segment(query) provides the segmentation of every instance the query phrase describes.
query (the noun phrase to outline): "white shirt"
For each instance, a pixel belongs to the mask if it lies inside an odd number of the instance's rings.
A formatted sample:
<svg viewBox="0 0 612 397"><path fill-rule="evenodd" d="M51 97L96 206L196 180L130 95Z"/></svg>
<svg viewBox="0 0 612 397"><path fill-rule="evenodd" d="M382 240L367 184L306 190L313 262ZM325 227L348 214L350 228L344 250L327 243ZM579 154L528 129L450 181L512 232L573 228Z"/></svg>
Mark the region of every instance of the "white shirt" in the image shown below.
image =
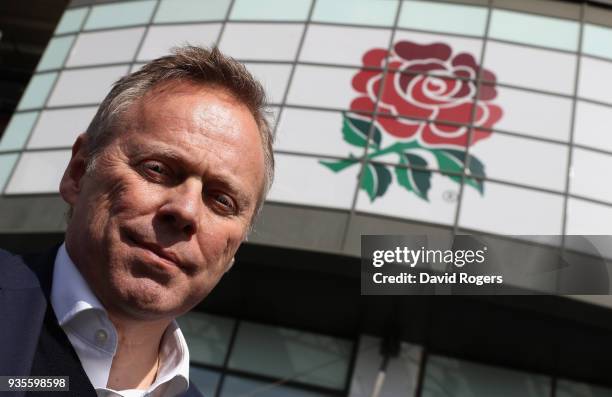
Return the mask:
<svg viewBox="0 0 612 397"><path fill-rule="evenodd" d="M66 251L65 244L62 244L58 251L55 261L51 294L51 304L61 327L67 335L76 352L87 375L99 397L142 397L146 396L157 397L175 396L187 390L189 383L189 354L187 345L183 335L175 321L170 324L163 335L160 347L159 366L157 376L153 384L146 390L133 389L117 391L106 388L114 355L117 348L117 331L109 319L105 309L93 293Z"/></svg>

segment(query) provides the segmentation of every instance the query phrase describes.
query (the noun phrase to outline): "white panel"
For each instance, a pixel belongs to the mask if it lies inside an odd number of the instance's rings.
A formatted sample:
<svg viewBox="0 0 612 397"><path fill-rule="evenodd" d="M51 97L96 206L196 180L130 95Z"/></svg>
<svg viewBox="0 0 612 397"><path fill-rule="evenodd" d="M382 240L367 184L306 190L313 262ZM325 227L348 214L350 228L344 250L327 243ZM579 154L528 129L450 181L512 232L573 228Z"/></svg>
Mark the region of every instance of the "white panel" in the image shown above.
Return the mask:
<svg viewBox="0 0 612 397"><path fill-rule="evenodd" d="M352 79L360 71L357 69L301 65L297 65L293 77L287 101L287 104L313 106L338 109L349 109L351 101L360 95L352 88Z"/></svg>
<svg viewBox="0 0 612 397"><path fill-rule="evenodd" d="M351 206L359 168L355 166L343 171L341 177L319 163L320 160L328 160L330 159L276 154L276 171L274 183L267 199L273 202L285 202L305 205L349 209Z"/></svg>
<svg viewBox="0 0 612 397"><path fill-rule="evenodd" d="M388 364L384 383L379 395L381 397L414 396L416 388L420 362L422 358L422 347L402 342L398 356L391 358ZM381 339L365 335L361 335L349 393L349 397L371 397L382 360L381 351Z"/></svg>
<svg viewBox="0 0 612 397"><path fill-rule="evenodd" d="M114 30L101 32L83 33L79 35L67 61L66 66L70 67L73 66L96 65L101 64L131 62L134 57L137 48L145 28L133 28L129 29Z"/></svg>
<svg viewBox="0 0 612 397"><path fill-rule="evenodd" d="M612 155L609 155L583 149L575 148L573 154L571 170L570 189L570 193L612 203L612 185L605 176L608 170L612 169Z"/></svg>
<svg viewBox="0 0 612 397"><path fill-rule="evenodd" d="M608 61L593 59L586 57L582 57L581 61L578 94L579 97L591 99L612 104L612 80L610 77L612 74L612 62Z"/></svg>
<svg viewBox="0 0 612 397"><path fill-rule="evenodd" d="M387 167L392 175L392 181L384 195L377 198L372 202L365 191L360 190L356 207L358 211L379 214L447 225L453 225L456 212L456 202L447 200L448 196L457 197L459 190L459 185L451 179L436 172L431 173L431 187L428 192L427 201L419 197L413 192L408 191L397 183L394 167ZM342 171L337 175L337 179L348 178Z"/></svg>
<svg viewBox="0 0 612 397"><path fill-rule="evenodd" d="M79 134L84 132L95 114L97 109L96 107L84 107L82 108L47 110L43 111L38 122L31 138L28 144L28 148L39 148L70 147L74 142Z"/></svg>
<svg viewBox="0 0 612 397"><path fill-rule="evenodd" d="M373 29L310 25L306 34L305 40L300 55L300 61L306 62L327 63L354 66L361 66L363 57L367 51L377 48L388 49L391 31L387 29Z"/></svg>
<svg viewBox="0 0 612 397"><path fill-rule="evenodd" d="M485 180L484 195L480 195L476 190L466 186L463 197L459 223L462 228L469 228L498 234L517 235L560 235L562 230L563 196L499 184Z"/></svg>
<svg viewBox="0 0 612 397"><path fill-rule="evenodd" d="M208 47L212 46L216 41L220 32L221 24L215 23L213 24L201 24L170 26L151 26L147 34L142 47L138 55L137 59L141 61L151 60L169 54L172 47L179 46L187 44Z"/></svg>
<svg viewBox="0 0 612 397"><path fill-rule="evenodd" d="M499 133L494 133L487 139L483 139L470 148L470 153L480 160L484 164L487 177L516 183L560 191L564 191L567 172L568 146L561 144L555 144L524 138L510 136Z"/></svg>
<svg viewBox="0 0 612 397"><path fill-rule="evenodd" d="M612 151L612 107L610 107L578 101L576 109L576 116L574 136L574 143L580 144L606 150Z"/></svg>
<svg viewBox="0 0 612 397"><path fill-rule="evenodd" d="M299 43L304 28L304 24L267 24L245 23L227 23L219 45L220 49L226 54L241 60L294 61Z"/></svg>
<svg viewBox="0 0 612 397"><path fill-rule="evenodd" d="M569 197L568 203L567 218L567 228L566 233L570 235L612 235L612 206L603 205Z"/></svg>
<svg viewBox="0 0 612 397"><path fill-rule="evenodd" d="M70 158L71 153L69 149L60 151L38 152L27 152L23 153L18 163L14 173L6 189L6 194L35 193L57 193L59 190L59 183Z"/></svg>
<svg viewBox="0 0 612 397"><path fill-rule="evenodd" d="M100 103L110 90L113 83L121 77L126 74L129 66L118 66L77 70L66 70L62 72L47 105L50 106L56 106L82 104L93 104Z"/></svg>
<svg viewBox="0 0 612 397"><path fill-rule="evenodd" d="M449 36L441 34L413 32L398 30L394 37L394 45L400 41L408 41L422 45L427 45L435 43L443 43L447 45L451 48L452 52L451 56L455 56L461 53L467 53L473 56L476 61L480 60L480 56L482 45L482 40L476 39Z"/></svg>
<svg viewBox="0 0 612 397"><path fill-rule="evenodd" d="M292 66L283 64L268 64L253 63L249 64L244 64L247 68L254 76L264 86L267 97L269 103L281 104L286 90Z"/></svg>
<svg viewBox="0 0 612 397"><path fill-rule="evenodd" d="M283 110L277 131L277 136L275 144L275 150L283 150L304 153L345 157L350 153L360 157L365 149L350 145L343 140L342 130L343 124L343 116L341 112L298 109L285 107Z"/></svg>
<svg viewBox="0 0 612 397"><path fill-rule="evenodd" d="M572 101L566 98L536 93L504 87L497 87L497 96L495 103L502 108L502 117L495 127L504 130L522 133L533 136L564 141L568 141L571 124Z"/></svg>
<svg viewBox="0 0 612 397"><path fill-rule="evenodd" d="M571 95L573 91L575 74L576 56L564 53L495 42L489 42L487 46L484 67L496 75L499 82L532 88L547 91Z"/></svg>

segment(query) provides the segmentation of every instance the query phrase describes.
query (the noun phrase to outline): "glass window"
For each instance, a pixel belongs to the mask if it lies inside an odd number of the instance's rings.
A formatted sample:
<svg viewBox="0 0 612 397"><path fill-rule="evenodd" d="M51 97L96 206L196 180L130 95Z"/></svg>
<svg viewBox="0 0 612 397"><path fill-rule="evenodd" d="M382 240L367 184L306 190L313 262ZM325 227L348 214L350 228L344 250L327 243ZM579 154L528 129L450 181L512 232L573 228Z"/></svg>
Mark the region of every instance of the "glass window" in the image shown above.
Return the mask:
<svg viewBox="0 0 612 397"><path fill-rule="evenodd" d="M486 51L484 66L496 75L499 82L557 93L572 95L574 90L576 56L549 50L530 48L517 45L494 42L489 42Z"/></svg>
<svg viewBox="0 0 612 397"><path fill-rule="evenodd" d="M489 138L481 140L470 148L470 154L476 157L484 164L487 177L520 184L560 191L564 191L566 182L568 153L568 146L564 144L556 144L525 138L511 136L500 133L493 133Z"/></svg>
<svg viewBox="0 0 612 397"><path fill-rule="evenodd" d="M283 150L292 152L344 157L351 153L358 157L363 155L363 146L359 146L365 141L370 122L359 123L359 128L355 132L356 136L352 138L347 137L353 144L347 142L343 137L343 131L345 121L343 112L301 109L285 107L282 112L278 127L275 143L275 150ZM363 137L361 141L353 141L359 137Z"/></svg>
<svg viewBox="0 0 612 397"><path fill-rule="evenodd" d="M302 65L297 65L295 69L287 101L288 104L318 107L336 109L347 109L351 108L351 102L360 95L353 87L353 77L359 73L359 69L354 69L339 67L333 67ZM357 104L356 107L364 111L373 111L370 107Z"/></svg>
<svg viewBox="0 0 612 397"><path fill-rule="evenodd" d="M158 9L154 18L154 23L190 22L217 20L224 20L231 0L217 0L213 1L191 0L161 0Z"/></svg>
<svg viewBox="0 0 612 397"><path fill-rule="evenodd" d="M142 61L151 60L164 55L168 55L172 47L188 44L209 47L213 45L217 41L222 24L215 23L209 24L166 26L151 26L148 31L141 49L138 55L138 60Z"/></svg>
<svg viewBox="0 0 612 397"><path fill-rule="evenodd" d="M582 52L586 54L612 59L612 28L605 27L589 24L585 24L583 34Z"/></svg>
<svg viewBox="0 0 612 397"><path fill-rule="evenodd" d="M242 397L246 396L269 397L330 397L334 395L303 390L296 387L291 387L284 385L274 384L233 376L227 376L224 381L221 397Z"/></svg>
<svg viewBox="0 0 612 397"><path fill-rule="evenodd" d="M26 90L21 99L17 108L19 110L38 108L43 107L58 74L56 73L44 73L42 74L35 74L30 81Z"/></svg>
<svg viewBox="0 0 612 397"><path fill-rule="evenodd" d="M73 32L80 30L82 23L84 19L87 14L88 8L78 8L74 9L70 9L65 11L61 18L55 31L56 35Z"/></svg>
<svg viewBox="0 0 612 397"><path fill-rule="evenodd" d="M143 1L131 1L112 4L97 5L93 7L85 24L84 30L117 27L135 25L140 25L148 23L155 6L155 0L145 0Z"/></svg>
<svg viewBox="0 0 612 397"><path fill-rule="evenodd" d="M246 322L242 322L239 327L231 357L228 365L232 368L283 379L293 380L320 386L338 389L342 389L345 385L351 352L351 341L289 329Z"/></svg>
<svg viewBox="0 0 612 397"><path fill-rule="evenodd" d="M189 382L193 382L204 396L216 396L216 392L221 375L218 372L198 367L191 363L189 370Z"/></svg>
<svg viewBox="0 0 612 397"><path fill-rule="evenodd" d="M564 141L568 141L571 126L572 104L571 99L562 97L536 93L523 90L499 86L495 88L497 95L495 102L502 110L502 116L494 127L502 130L520 133L538 137Z"/></svg>
<svg viewBox="0 0 612 397"><path fill-rule="evenodd" d="M457 206L456 200L449 200L448 197L457 197L459 193L459 183L452 179L435 171L414 170L403 167L395 167L381 164L369 163L369 174L373 175L374 185L377 190L381 194L373 199L368 190L360 189L356 205L357 211L424 221L447 225L453 225ZM414 184L410 191L405 184L398 181L398 170L406 170L405 176ZM386 174L387 188L382 182L381 174ZM339 172L335 178L348 178L349 176Z"/></svg>
<svg viewBox="0 0 612 397"><path fill-rule="evenodd" d="M398 0L392 0L381 1L375 0L317 0L315 6L313 13L312 20L317 22L340 23L380 26L393 26L398 6Z"/></svg>
<svg viewBox="0 0 612 397"><path fill-rule="evenodd" d="M61 68L64 64L64 62L69 52L75 37L74 35L73 35L51 39L37 67L38 71Z"/></svg>
<svg viewBox="0 0 612 397"><path fill-rule="evenodd" d="M612 151L612 107L580 101L577 101L575 118L574 143L605 150Z"/></svg>
<svg viewBox="0 0 612 397"><path fill-rule="evenodd" d="M11 154L0 154L0 193L3 190L8 179L19 156L16 152Z"/></svg>
<svg viewBox="0 0 612 397"><path fill-rule="evenodd" d="M598 386L581 383L567 381L565 380L559 380L557 383L556 397L608 397L612 396L612 389ZM580 233L583 234L596 234L594 233ZM607 234L612 234L609 231Z"/></svg>
<svg viewBox="0 0 612 397"><path fill-rule="evenodd" d="M10 122L6 128L0 142L0 151L11 150L17 150L22 149L38 116L39 112L27 112L23 113L17 113L13 115Z"/></svg>
<svg viewBox="0 0 612 397"><path fill-rule="evenodd" d="M581 60L578 94L579 97L591 99L612 104L612 80L606 76L612 76L612 62L584 57Z"/></svg>
<svg viewBox="0 0 612 397"><path fill-rule="evenodd" d="M423 387L423 397L439 397L452 395L454 397L479 397L483 396L512 397L518 396L531 397L550 397L550 381L548 377L506 369L472 363L460 360L431 355L428 359Z"/></svg>
<svg viewBox="0 0 612 397"><path fill-rule="evenodd" d="M144 28L132 28L98 32L81 33L78 37L70 56L66 64L69 67L112 63L131 62L144 32Z"/></svg>
<svg viewBox="0 0 612 397"><path fill-rule="evenodd" d="M437 3L425 1L409 0L405 0L403 4L399 19L398 26L404 28L433 31L447 33L463 34L477 36L484 36L487 14L487 9L483 7Z"/></svg>
<svg viewBox="0 0 612 397"><path fill-rule="evenodd" d="M564 20L557 18L533 15L517 12L502 10L493 10L491 18L489 36L493 38L521 43L541 46L570 51L576 51L578 47L579 23L575 21ZM525 29L526 26L530 28Z"/></svg>
<svg viewBox="0 0 612 397"><path fill-rule="evenodd" d="M463 228L478 230L500 234L517 235L560 235L562 228L561 223L563 211L563 196L559 195L506 185L490 181L485 181L483 194L472 188L464 189L460 214L459 225ZM526 395L520 393L516 395Z"/></svg>
<svg viewBox="0 0 612 397"><path fill-rule="evenodd" d="M264 86L267 97L269 103L274 104L281 104L284 96L292 66L283 64L246 63L247 68L254 76Z"/></svg>
<svg viewBox="0 0 612 397"><path fill-rule="evenodd" d="M350 164L339 174L332 171L321 163L321 161L335 163L339 160L321 157L309 157L277 153L275 157L276 165L275 181L267 198L270 202L280 202L332 208L351 209L359 168L359 164Z"/></svg>
<svg viewBox="0 0 612 397"><path fill-rule="evenodd" d="M595 203L570 197L568 201L566 235L612 235L612 206ZM557 397L561 396L574 397L581 395L570 391L576 391L579 387L568 385L567 389L560 387L561 381L558 381ZM588 391L588 386L584 385L581 387ZM565 394L559 393L562 389L566 390ZM612 393L607 393L607 397L612 396ZM590 395L584 394L585 397Z"/></svg>
<svg viewBox="0 0 612 397"><path fill-rule="evenodd" d="M64 70L59 78L48 104L50 106L79 105L94 104L100 103L110 90L113 83L127 72L128 65L100 68L96 68L76 70ZM82 88L87 86L87 90Z"/></svg>
<svg viewBox="0 0 612 397"><path fill-rule="evenodd" d="M219 45L220 49L225 53L238 59L245 60L288 61L294 61L304 27L302 24L262 24L240 23L227 23Z"/></svg>
<svg viewBox="0 0 612 397"><path fill-rule="evenodd" d="M388 48L391 31L386 29L359 28L330 26L311 24L308 28L304 42L300 54L300 61L306 62L325 63L361 67L363 63L363 59L368 51L378 48L386 49Z"/></svg>
<svg viewBox="0 0 612 397"><path fill-rule="evenodd" d="M5 193L9 194L36 193L57 193L59 188L59 184L65 169L70 159L71 154L70 150L60 150L44 152L40 151L23 153L7 186Z"/></svg>
<svg viewBox="0 0 612 397"><path fill-rule="evenodd" d="M193 311L178 318L178 322L188 344L190 355L190 360L194 362L214 365L223 366L233 331L235 319L226 318Z"/></svg>
<svg viewBox="0 0 612 397"><path fill-rule="evenodd" d="M43 111L28 143L28 148L45 148L68 147L72 146L79 134L85 132L97 109L96 107L78 107L80 108L47 110Z"/></svg>
<svg viewBox="0 0 612 397"><path fill-rule="evenodd" d="M571 167L570 193L594 199L612 203L612 184L608 183L603 183L602 177L606 170L612 169L612 155L592 151L578 148L574 148Z"/></svg>
<svg viewBox="0 0 612 397"><path fill-rule="evenodd" d="M388 364L385 378L380 395L388 397L395 396L415 396L418 375L421 358L421 347L405 343L401 343L399 355L390 359ZM354 397L370 397L375 384L383 357L380 352L381 344L381 339L365 335L361 335L359 342L359 349L351 381L349 396Z"/></svg>
<svg viewBox="0 0 612 397"><path fill-rule="evenodd" d="M310 10L311 0L294 0L290 1L282 0L260 0L256 2L249 0L235 0L232 9L230 16L230 20L274 20L297 21L304 21L308 18L309 8Z"/></svg>

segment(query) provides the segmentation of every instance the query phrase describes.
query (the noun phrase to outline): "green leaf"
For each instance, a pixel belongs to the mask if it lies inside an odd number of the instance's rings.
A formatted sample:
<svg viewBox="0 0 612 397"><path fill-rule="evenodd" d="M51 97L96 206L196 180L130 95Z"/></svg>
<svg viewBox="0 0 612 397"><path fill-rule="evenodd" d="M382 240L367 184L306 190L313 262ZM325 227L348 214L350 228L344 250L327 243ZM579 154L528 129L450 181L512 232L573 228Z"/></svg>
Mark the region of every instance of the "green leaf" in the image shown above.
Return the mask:
<svg viewBox="0 0 612 397"><path fill-rule="evenodd" d="M420 197L427 201L428 201L428 192L431 186L431 172L427 170L419 170L411 168L395 167L396 176L399 184L408 190L416 193ZM419 156L409 153L402 153L400 156L400 164L421 167L426 167L428 162Z"/></svg>
<svg viewBox="0 0 612 397"><path fill-rule="evenodd" d="M448 149L434 151L441 171L448 171L462 174L466 156L464 151ZM483 178L485 177L484 164L474 156L470 154L470 162L465 181L466 184L473 187L482 194L484 193L484 183ZM447 174L448 177L461 184L461 176Z"/></svg>
<svg viewBox="0 0 612 397"><path fill-rule="evenodd" d="M368 140L368 136L371 124L371 120L365 120L344 114L343 125L342 131L344 140L348 143L360 147L366 147ZM374 127L372 140L374 142L369 145L372 147L378 148L380 145L382 134L378 128Z"/></svg>
<svg viewBox="0 0 612 397"><path fill-rule="evenodd" d="M367 192L370 199L372 201L385 194L391 182L392 178L390 171L384 165L368 163L365 168L361 184L361 188Z"/></svg>
<svg viewBox="0 0 612 397"><path fill-rule="evenodd" d="M358 158L354 158L351 154L351 159L340 160L334 161L328 161L320 160L319 163L325 166L334 172L339 172L344 169L358 162L359 160Z"/></svg>

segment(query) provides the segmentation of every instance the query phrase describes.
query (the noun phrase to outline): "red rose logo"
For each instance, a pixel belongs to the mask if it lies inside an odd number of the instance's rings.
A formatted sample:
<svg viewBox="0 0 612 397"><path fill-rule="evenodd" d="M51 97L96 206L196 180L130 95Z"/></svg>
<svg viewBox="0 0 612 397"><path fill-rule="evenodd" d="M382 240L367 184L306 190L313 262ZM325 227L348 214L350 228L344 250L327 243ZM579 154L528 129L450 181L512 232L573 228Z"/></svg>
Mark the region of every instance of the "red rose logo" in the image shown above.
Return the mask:
<svg viewBox="0 0 612 397"><path fill-rule="evenodd" d="M407 41L402 41L395 44L392 51L372 49L363 56L364 67L352 79L353 88L361 94L351 102L350 111L344 114L342 133L345 141L354 146L367 149L367 159L372 160L379 156L395 153L398 157L398 166L393 166L398 184L427 201L430 186L432 164L422 154L423 150L429 151L437 163L437 168L454 181L463 182L484 194L485 165L472 155L467 162L465 148L491 136L490 128L502 117L502 108L490 102L496 98L495 76L491 71L479 68L472 55L465 53L454 54L448 45L441 43L422 45ZM393 179L388 165L367 161L360 180L360 188L365 190L372 201L384 194ZM320 161L324 165L336 173L359 162L359 157L349 154L349 159L337 161ZM388 147L381 147L383 133L395 139ZM477 89L475 81L480 76L481 80L488 81ZM473 127L470 141L470 123ZM387 67L386 76L381 70ZM377 116L371 115L376 110Z"/></svg>
<svg viewBox="0 0 612 397"><path fill-rule="evenodd" d="M370 50L363 56L364 68L382 68L388 62L388 70L377 112L384 115L412 117L423 120L414 120L391 117L378 117L378 122L388 134L400 139L419 139L423 144L434 146L446 145L467 147L469 127L451 124L469 124L472 117L474 99L476 95L476 85L474 81L477 77L479 67L471 54L463 53L453 56L451 48L447 44L438 43L427 45L421 45L407 41L397 42L391 52L381 49ZM490 132L476 127L491 128L501 117L502 113L499 107L488 102L497 96L494 85L495 77L490 71L483 69L481 79L491 82L481 86L477 98L472 144L489 136ZM363 95L351 102L351 111L373 111L383 78L383 71L363 69L352 80L353 88Z"/></svg>

